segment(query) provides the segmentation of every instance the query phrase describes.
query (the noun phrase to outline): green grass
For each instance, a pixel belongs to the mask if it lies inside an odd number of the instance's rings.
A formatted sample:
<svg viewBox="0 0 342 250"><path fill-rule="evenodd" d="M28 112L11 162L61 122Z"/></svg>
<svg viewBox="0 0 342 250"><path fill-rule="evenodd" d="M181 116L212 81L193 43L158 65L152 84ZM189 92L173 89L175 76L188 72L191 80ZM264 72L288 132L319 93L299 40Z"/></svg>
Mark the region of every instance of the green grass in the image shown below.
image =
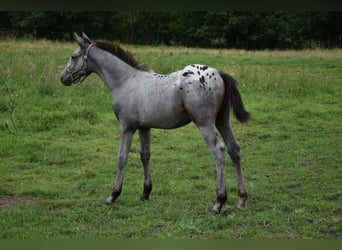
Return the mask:
<svg viewBox="0 0 342 250"><path fill-rule="evenodd" d="M157 72L166 73L174 71L192 63L203 63L231 73L239 82L239 87L247 109L251 112L253 118L247 125L239 125L234 118L232 123L235 134L241 145L246 183L249 192L248 211L241 212L235 207L238 201L235 177L235 172L227 155L228 203L223 208L220 216L211 215L209 211L215 200L215 165L196 127L192 124L176 130L152 130L152 155L151 164L154 187L149 201L143 203L139 199L143 184L143 174L140 160L138 136L135 136L125 175L123 191L119 199L111 206L101 205L112 189L116 168L116 158L118 147L118 125L111 108L111 94L97 75L92 75L83 84L66 88L59 81L59 75L76 45L72 43L4 41L0 45L0 73L11 91L14 104L14 120L19 133L15 137L6 129L5 122L9 120L9 128L14 131L10 118L10 103L4 84L0 84L0 238L197 238L220 239L293 239L297 238L342 239L341 203L342 153L341 129L342 101L341 97L342 63L342 50L274 51L212 50L166 47L126 46L137 57Z"/></svg>

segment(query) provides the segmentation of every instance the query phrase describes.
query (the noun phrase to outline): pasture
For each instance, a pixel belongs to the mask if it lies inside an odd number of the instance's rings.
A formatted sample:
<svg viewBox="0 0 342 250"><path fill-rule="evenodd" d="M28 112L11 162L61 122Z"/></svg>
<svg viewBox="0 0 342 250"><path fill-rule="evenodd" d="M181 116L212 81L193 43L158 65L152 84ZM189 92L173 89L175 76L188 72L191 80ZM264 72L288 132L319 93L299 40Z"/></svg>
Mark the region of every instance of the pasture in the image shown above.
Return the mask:
<svg viewBox="0 0 342 250"><path fill-rule="evenodd" d="M116 160L119 143L118 125L111 108L112 96L98 76L92 74L80 85L65 87L60 83L59 76L72 52L76 47L76 43L61 43L46 41L23 41L5 40L0 42L0 166L0 239L138 238L269 239L342 239L342 192L341 188L342 166L342 50L273 51L213 50L190 48L135 46L124 46L142 62L159 73L169 73L192 63L206 64L232 74L236 80L247 110L252 114L252 121L241 126L232 116L233 131L241 146L242 160L249 197L246 211L239 211L236 206L238 199L236 188L235 172L227 154L226 162L228 201L218 217L209 213L215 198L215 164L198 130L193 124L174 130L152 130L151 165L153 188L149 201L141 202L139 198L143 187L143 170L140 160L138 135L135 135L126 170L122 194L114 204L107 206L102 204L110 193L116 173ZM10 118L12 108L17 135L10 134L15 130ZM10 99L5 84L11 95Z"/></svg>

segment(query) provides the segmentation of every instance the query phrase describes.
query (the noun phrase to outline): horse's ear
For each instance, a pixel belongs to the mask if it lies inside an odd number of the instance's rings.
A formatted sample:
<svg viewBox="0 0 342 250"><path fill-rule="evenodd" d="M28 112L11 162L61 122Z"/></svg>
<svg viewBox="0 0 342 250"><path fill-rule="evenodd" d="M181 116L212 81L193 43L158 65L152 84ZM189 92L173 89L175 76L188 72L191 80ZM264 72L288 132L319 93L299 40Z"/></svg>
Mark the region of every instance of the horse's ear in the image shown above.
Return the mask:
<svg viewBox="0 0 342 250"><path fill-rule="evenodd" d="M82 49L86 49L92 42L93 41L89 40L89 38L85 38L80 36L75 32L74 33L74 38L78 44Z"/></svg>
<svg viewBox="0 0 342 250"><path fill-rule="evenodd" d="M90 39L83 31L82 33L82 38L86 40L90 43L93 43L92 39Z"/></svg>
<svg viewBox="0 0 342 250"><path fill-rule="evenodd" d="M83 40L82 37L80 37L75 31L73 34L74 38L79 45L81 46L83 44Z"/></svg>

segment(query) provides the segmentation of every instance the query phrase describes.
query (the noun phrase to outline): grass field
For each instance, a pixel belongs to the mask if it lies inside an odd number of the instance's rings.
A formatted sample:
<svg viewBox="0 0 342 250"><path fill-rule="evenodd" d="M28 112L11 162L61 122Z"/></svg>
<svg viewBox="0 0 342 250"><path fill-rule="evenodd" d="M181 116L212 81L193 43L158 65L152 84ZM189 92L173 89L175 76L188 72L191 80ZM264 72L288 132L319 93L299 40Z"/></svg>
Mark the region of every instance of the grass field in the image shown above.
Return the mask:
<svg viewBox="0 0 342 250"><path fill-rule="evenodd" d="M58 43L46 41L10 41L0 41L0 76L9 88L14 108L13 119L18 131L16 136L10 133L16 131L10 119L11 103L4 83L0 81L0 238L182 238L233 239L293 239L297 238L342 239L342 192L341 188L342 168L342 50L270 51L214 50L187 48L137 46L125 46L141 61L160 73L169 73L192 63L203 63L231 73L239 82L239 88L246 106L254 118L247 124L241 125L233 119L233 130L241 145L245 178L249 193L248 210L241 212L236 208L237 200L235 172L227 155L227 169L228 201L219 216L210 215L209 211L215 200L215 166L206 146L194 124L175 130L153 130L151 168L154 187L149 201L143 203L139 199L143 184L143 173L140 161L138 136L135 136L125 176L123 191L119 199L111 206L101 205L110 192L114 181L118 146L118 125L111 108L112 96L98 76L93 75L80 85L67 88L60 83L59 76L72 52L76 47L76 43ZM4 126L7 120L10 131Z"/></svg>

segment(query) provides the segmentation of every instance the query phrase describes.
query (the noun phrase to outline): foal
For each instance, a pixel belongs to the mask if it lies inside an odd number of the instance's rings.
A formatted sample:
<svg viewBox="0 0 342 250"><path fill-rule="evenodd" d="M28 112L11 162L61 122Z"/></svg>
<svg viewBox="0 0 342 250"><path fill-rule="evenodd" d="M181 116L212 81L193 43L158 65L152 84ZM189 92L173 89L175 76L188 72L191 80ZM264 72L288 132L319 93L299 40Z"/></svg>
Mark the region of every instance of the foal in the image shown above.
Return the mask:
<svg viewBox="0 0 342 250"><path fill-rule="evenodd" d="M137 130L139 131L141 147L141 158L144 169L144 188L141 200L148 200L152 187L149 164L150 156L150 136L151 128L171 129L186 125L190 122L194 122L198 127L216 162L217 197L212 212L219 213L227 199L226 186L224 145L216 133L216 128L221 134L237 173L238 193L239 197L238 208L242 210L246 209L247 194L242 171L239 145L233 134L230 124L229 114L231 107L238 121L247 122L251 116L245 109L236 82L231 76L226 73L204 65L193 64L187 66L183 69L166 75L157 74L140 65L129 52L125 51L118 45L100 41L94 42L83 33L82 37L74 33L74 37L79 46L74 52L61 75L61 80L64 85L69 86L73 83L80 82L93 72L98 74L113 93L113 109L120 125L120 147L118 157L118 168L114 187L111 194L106 201L107 205L113 202L119 197L122 190L124 168L127 162L133 135Z"/></svg>

